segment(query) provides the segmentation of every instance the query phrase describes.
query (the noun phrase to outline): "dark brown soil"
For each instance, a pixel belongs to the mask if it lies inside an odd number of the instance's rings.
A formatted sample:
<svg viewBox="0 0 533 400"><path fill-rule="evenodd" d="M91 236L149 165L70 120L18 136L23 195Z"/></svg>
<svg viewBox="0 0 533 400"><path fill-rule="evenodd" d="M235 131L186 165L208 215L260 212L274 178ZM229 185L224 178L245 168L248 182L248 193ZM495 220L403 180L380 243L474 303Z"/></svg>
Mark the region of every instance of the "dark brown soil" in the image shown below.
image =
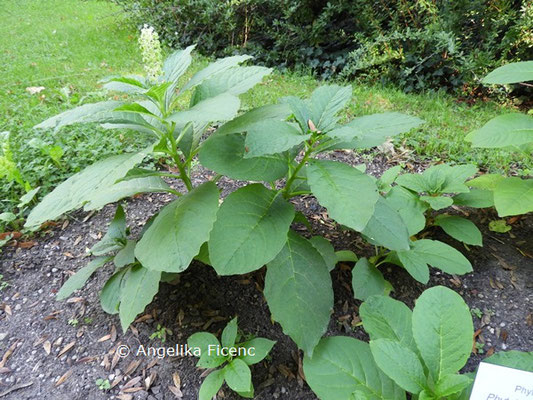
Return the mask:
<svg viewBox="0 0 533 400"><path fill-rule="evenodd" d="M13 400L34 399L54 400L133 399L177 399L169 388L173 383L173 374L179 374L183 399L196 399L203 372L195 368L196 359L187 357L157 358L133 354L139 346L172 346L185 343L188 336L201 329L218 334L230 318L238 315L240 328L245 332L278 341L269 358L252 368L256 399L310 400L316 398L302 379L298 367L301 356L292 342L270 318L270 313L262 295L264 269L245 276L218 277L212 268L196 263L182 274L177 284L161 284L159 295L127 333L121 333L118 317L105 314L100 307L97 295L112 269L101 269L71 301L56 302L54 296L71 271L76 271L87 263L85 252L105 231L116 206L110 205L88 219L86 213L76 213L65 223L33 239L38 243L30 249L7 247L0 256L0 272L9 286L0 291L0 356L6 360L0 364L0 398ZM512 231L506 234L492 233L487 228L489 221L496 218L491 210L449 210L453 212L468 212L484 234L484 248L468 248L436 231L431 234L461 250L474 265L474 272L458 278L433 270L429 286L445 285L457 291L472 309L479 309L483 317L473 316L483 354L473 354L465 370L471 371L482 358L494 351L511 350L533 351L533 215L513 220ZM358 323L358 301L353 300L350 266L341 264L332 272L336 306L326 335L347 335L366 340L366 335ZM311 218L315 230L331 239L337 249L350 249L361 255L369 255L372 250L355 234L340 230L312 198L296 200L295 205ZM144 221L172 198L167 195L145 195L126 202L128 221L137 233ZM390 267L383 271L395 288L393 296L411 305L424 289L400 268ZM383 155L368 164L368 171L378 177L390 165ZM349 152L337 152L329 156L355 165L365 161ZM165 343L149 338L159 325L172 330ZM219 184L225 196L243 183L221 180ZM132 348L132 354L123 359L115 356L115 350L122 343ZM94 381L107 378L114 386L111 390L101 391ZM208 179L212 174L199 168L195 175L196 183ZM218 398L233 399L238 397L224 386ZM72 347L59 357L59 352L72 343ZM420 169L420 165L412 163L413 169ZM304 234L303 227L295 226Z"/></svg>

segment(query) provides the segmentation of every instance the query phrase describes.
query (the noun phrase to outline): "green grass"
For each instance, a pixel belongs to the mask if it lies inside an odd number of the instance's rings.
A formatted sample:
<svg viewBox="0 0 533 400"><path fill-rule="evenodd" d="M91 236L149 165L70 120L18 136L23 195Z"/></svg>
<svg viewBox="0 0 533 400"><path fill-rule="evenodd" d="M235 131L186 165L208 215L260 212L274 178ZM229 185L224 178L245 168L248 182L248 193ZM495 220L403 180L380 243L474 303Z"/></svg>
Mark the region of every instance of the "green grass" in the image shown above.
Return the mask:
<svg viewBox="0 0 533 400"><path fill-rule="evenodd" d="M142 146L146 140L135 133L105 131L93 126L75 126L57 133L33 131L32 127L42 120L74 106L103 99L107 96L97 83L99 79L113 74L142 72L135 29L127 24L121 11L114 5L101 0L4 0L0 9L0 110L0 131L11 131L11 145L15 160L24 178L32 187L43 186L40 197L66 177L98 159ZM456 163L473 162L491 170L521 170L531 161L524 156L489 150L472 150L463 139L466 134L506 110L494 103L481 103L471 107L445 94L406 94L396 89L364 86L354 83L354 97L349 106L347 118L370 113L395 110L419 116L427 122L423 127L397 139L396 143L405 145L419 158ZM279 97L290 95L306 96L321 83L309 75L293 73L285 74L274 73L265 82L243 97L245 108L276 102ZM12 209L24 190L15 183L2 182L0 189L0 212ZM60 146L65 153L59 163L54 163L39 146ZM25 89L31 86L46 87L41 93L32 95ZM204 57L198 57L192 69L196 70L208 63ZM35 144L36 137L42 144Z"/></svg>

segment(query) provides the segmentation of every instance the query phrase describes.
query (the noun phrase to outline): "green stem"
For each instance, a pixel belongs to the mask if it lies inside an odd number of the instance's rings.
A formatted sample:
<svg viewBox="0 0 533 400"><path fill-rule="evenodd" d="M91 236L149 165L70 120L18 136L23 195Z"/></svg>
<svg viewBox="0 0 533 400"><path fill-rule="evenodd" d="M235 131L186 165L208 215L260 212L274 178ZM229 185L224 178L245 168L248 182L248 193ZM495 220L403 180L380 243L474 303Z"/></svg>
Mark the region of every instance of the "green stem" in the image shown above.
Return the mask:
<svg viewBox="0 0 533 400"><path fill-rule="evenodd" d="M308 144L307 149L301 161L296 167L288 179L286 183L285 187L283 191L285 199L290 197L290 189L294 181L297 177L297 174L306 163L309 158L313 152L313 146L314 142L312 139L311 142Z"/></svg>
<svg viewBox="0 0 533 400"><path fill-rule="evenodd" d="M192 190L192 184L188 176L183 163L182 163L178 152L177 147L176 141L173 135L174 125L173 123L167 135L167 137L171 145L170 154L176 165L180 173L180 177L183 181L188 191Z"/></svg>

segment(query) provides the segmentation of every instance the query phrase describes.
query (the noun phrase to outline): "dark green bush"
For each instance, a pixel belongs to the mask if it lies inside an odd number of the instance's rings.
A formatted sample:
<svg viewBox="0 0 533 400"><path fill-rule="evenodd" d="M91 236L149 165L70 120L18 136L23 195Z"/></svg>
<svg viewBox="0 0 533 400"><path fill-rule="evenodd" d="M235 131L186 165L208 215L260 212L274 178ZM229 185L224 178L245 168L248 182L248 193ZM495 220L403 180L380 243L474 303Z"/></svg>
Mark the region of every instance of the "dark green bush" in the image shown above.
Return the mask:
<svg viewBox="0 0 533 400"><path fill-rule="evenodd" d="M253 54L258 62L283 68L309 68L324 79L338 73L343 77L365 77L369 80L396 84L408 91L435 88L462 90L471 95L478 86L478 78L503 62L533 58L533 4L526 0L420 0L415 2L404 0L354 1L326 0L114 0L125 8L137 24L149 23L155 27L168 45L179 48L196 42L204 54L220 56L236 53Z"/></svg>

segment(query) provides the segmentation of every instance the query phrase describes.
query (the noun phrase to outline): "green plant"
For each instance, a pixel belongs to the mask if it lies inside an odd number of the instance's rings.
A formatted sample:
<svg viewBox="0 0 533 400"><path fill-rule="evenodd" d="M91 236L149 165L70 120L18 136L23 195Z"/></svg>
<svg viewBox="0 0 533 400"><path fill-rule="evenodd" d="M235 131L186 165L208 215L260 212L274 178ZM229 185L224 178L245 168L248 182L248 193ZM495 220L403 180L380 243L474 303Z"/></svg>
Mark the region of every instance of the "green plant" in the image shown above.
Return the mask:
<svg viewBox="0 0 533 400"><path fill-rule="evenodd" d="M3 280L4 278L3 274L0 274L0 291L2 291L8 287L11 285L6 281Z"/></svg>
<svg viewBox="0 0 533 400"><path fill-rule="evenodd" d="M473 323L468 307L457 293L439 285L423 292L412 311L403 303L385 296L371 296L360 306L360 314L364 327L370 337L370 344L348 337L329 337L321 340L312 357L308 355L304 358L304 371L308 384L321 400L347 400L357 398L382 399L405 399L405 392L411 393L416 399L468 399L475 374L458 374L459 370L466 364L473 347ZM498 353L483 361L533 371L533 352L525 353L515 351Z"/></svg>
<svg viewBox="0 0 533 400"><path fill-rule="evenodd" d="M72 318L68 320L68 324L74 327L76 327L79 323L79 322L77 318Z"/></svg>
<svg viewBox="0 0 533 400"><path fill-rule="evenodd" d="M524 152L529 155L533 154L533 116L528 114L514 113L501 115L490 120L482 127L468 134L465 139L472 143L473 147L497 149L501 148ZM495 174L486 174L468 182L469 186L492 193L494 197L494 205L500 217L523 214L533 211L533 179L522 179L518 177L505 177ZM511 63L496 69L486 76L482 81L486 84L513 84L533 80L533 61L522 61L524 62Z"/></svg>
<svg viewBox="0 0 533 400"><path fill-rule="evenodd" d="M39 191L41 187L38 187L29 191L21 197L20 197L18 205L16 207L17 209L16 214L12 212L5 212L0 214L0 231L3 231L10 227L15 231L20 230L23 224L24 220L24 216L28 213L29 209L29 205L33 202L36 195Z"/></svg>
<svg viewBox="0 0 533 400"><path fill-rule="evenodd" d="M165 343L167 336L168 336L172 335L172 331L169 329L159 324L157 326L157 330L149 336L150 340L157 338L163 343Z"/></svg>
<svg viewBox="0 0 533 400"><path fill-rule="evenodd" d="M394 264L404 268L412 277L422 283L427 283L429 279L429 271L428 264L450 274L464 274L473 270L470 261L454 248L440 241L425 238L428 233L427 229L438 227L455 239L469 245L482 245L481 233L474 223L465 218L444 213L435 215L436 212L455 204L467 205L473 207L488 207L492 205L491 197L475 195L465 184L466 180L477 172L477 168L472 165L451 166L443 164L430 167L420 174L409 173L400 175L401 166L388 169L376 183L381 193L371 218L361 233L368 242L376 246L375 255L369 258L361 258L356 264L352 272L354 294L356 298L364 300L371 295L389 293L393 286L384 279L377 267L384 264Z"/></svg>
<svg viewBox="0 0 533 400"><path fill-rule="evenodd" d="M319 160L316 155L335 148L369 148L381 143L388 137L411 130L422 123L421 119L393 112L359 117L344 125L339 124L339 114L351 97L351 86L323 86L314 91L310 99L284 98L282 103L254 108L222 125L204 141L200 140L209 121L229 119L238 111L238 98L231 94L241 92L260 80L268 70L256 67L236 67L242 56L218 61L194 75L184 88L196 87L191 99L192 109L175 112L169 110L175 107L173 81L163 80L148 89L138 80L115 78L106 84L113 89L131 90L152 100L118 106L114 101L85 105L41 123L39 127L59 127L75 122L98 121L154 133L158 138L157 143L141 152L116 156L102 161L71 177L43 199L30 215L26 225L33 227L83 205L85 210L95 209L133 194L148 191L167 191L179 197L147 222L141 240L128 239L125 231L124 212L120 207L102 243L113 243L108 248L91 250L98 258L67 281L57 298L64 298L82 285L94 270L113 258L117 270L105 285L101 295L104 311L118 312L124 331L158 291L159 282L186 269L194 258L211 265L220 275L241 274L258 269L267 264L265 295L273 316L300 347L310 353L327 327L333 300L330 271L338 260L331 245L323 238L306 239L289 229L296 214L288 199L312 192L328 210L332 218L354 230L363 231L371 218L379 198L378 189L373 179L356 168L338 162ZM197 153L203 166L234 179L266 182L271 190L258 183L250 184L230 194L219 208L218 189L212 181L193 188L188 172L192 159ZM167 154L180 173L176 175L134 167L152 152ZM163 68L170 80L175 69L184 70L192 47L171 56ZM185 194L171 189L160 176L180 178L189 192ZM304 318L301 311L307 309L315 314L313 319ZM276 189L276 182L285 177L285 183L281 189ZM293 300L294 307L286 307L287 297ZM349 204L354 198L359 202L357 208ZM296 162L296 157L301 150L304 156ZM115 256L101 256L119 250Z"/></svg>
<svg viewBox="0 0 533 400"><path fill-rule="evenodd" d="M483 313L480 309L476 307L477 308L473 308L470 310L472 315L474 315L478 318L481 319L483 317Z"/></svg>
<svg viewBox="0 0 533 400"><path fill-rule="evenodd" d="M97 378L95 382L99 389L103 391L111 389L111 385L108 379Z"/></svg>
<svg viewBox="0 0 533 400"><path fill-rule="evenodd" d="M212 369L201 385L198 396L199 400L211 400L218 392L224 382L233 390L243 397L254 398L254 389L251 379L251 371L249 366L260 362L266 357L276 342L263 338L255 337L242 342L238 333L237 318L233 318L224 329L220 341L212 334L207 332L198 332L189 337L187 344L191 349L199 349L200 358L196 366L201 368ZM222 366L222 369L215 369Z"/></svg>

